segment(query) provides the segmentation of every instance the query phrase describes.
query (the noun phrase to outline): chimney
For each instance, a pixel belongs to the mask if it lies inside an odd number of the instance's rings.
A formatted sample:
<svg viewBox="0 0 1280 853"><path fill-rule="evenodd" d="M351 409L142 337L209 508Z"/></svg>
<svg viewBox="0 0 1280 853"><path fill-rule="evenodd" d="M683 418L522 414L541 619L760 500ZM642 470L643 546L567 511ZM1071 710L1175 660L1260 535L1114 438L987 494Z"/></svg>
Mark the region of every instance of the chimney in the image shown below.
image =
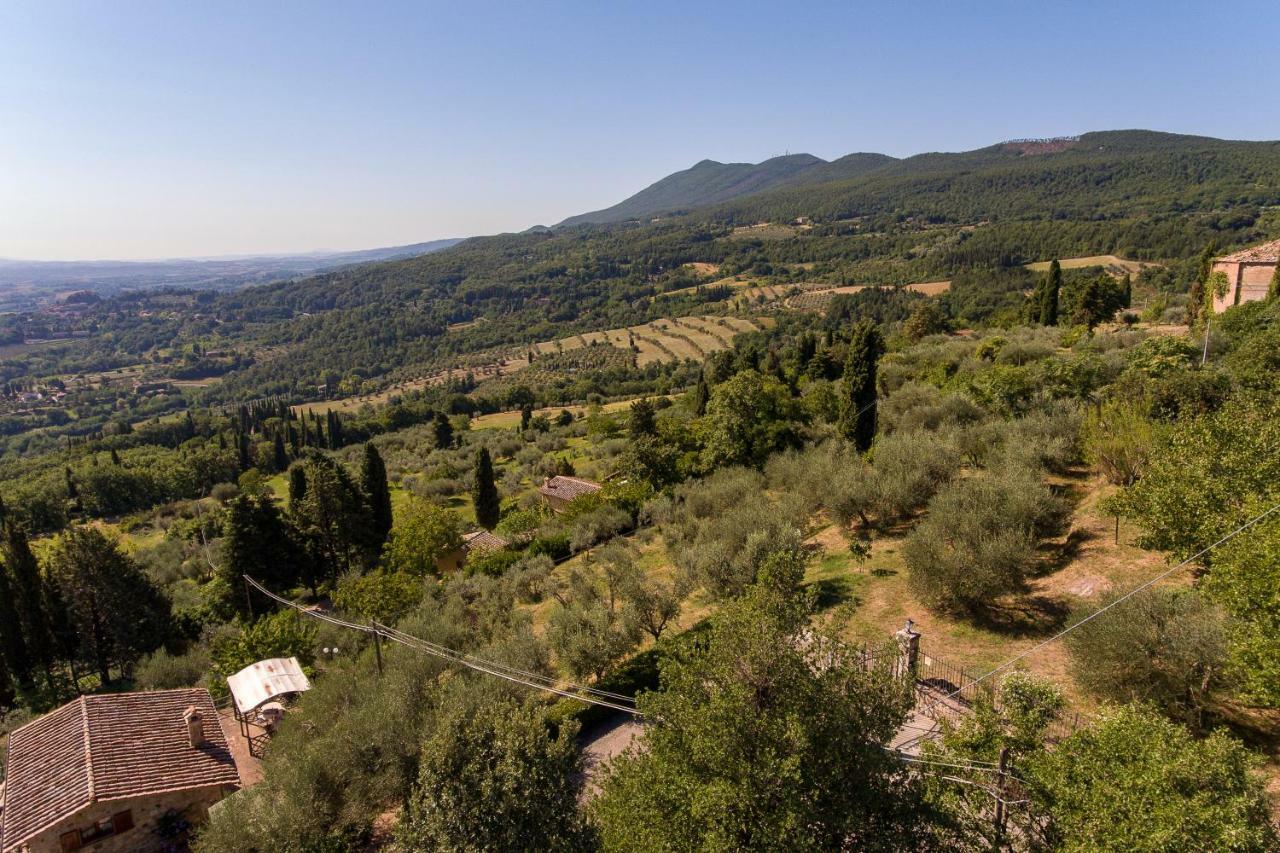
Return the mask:
<svg viewBox="0 0 1280 853"><path fill-rule="evenodd" d="M184 721L186 722L190 746L194 748L199 748L204 744L205 740L203 717L202 713L193 705L188 707L183 716Z"/></svg>

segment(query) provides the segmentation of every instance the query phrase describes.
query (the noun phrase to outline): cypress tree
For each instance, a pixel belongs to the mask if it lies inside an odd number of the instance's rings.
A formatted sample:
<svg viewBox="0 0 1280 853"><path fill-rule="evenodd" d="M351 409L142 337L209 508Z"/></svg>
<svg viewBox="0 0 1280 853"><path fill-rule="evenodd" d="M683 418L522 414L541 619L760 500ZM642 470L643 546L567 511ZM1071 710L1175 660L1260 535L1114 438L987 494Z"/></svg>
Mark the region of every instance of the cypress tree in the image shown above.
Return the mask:
<svg viewBox="0 0 1280 853"><path fill-rule="evenodd" d="M1280 294L1280 263L1278 263L1271 279L1269 283L1267 301L1274 301Z"/></svg>
<svg viewBox="0 0 1280 853"><path fill-rule="evenodd" d="M1055 258L1051 263L1042 297L1039 320L1042 325L1055 327L1058 323L1059 304L1062 281L1061 265Z"/></svg>
<svg viewBox="0 0 1280 853"><path fill-rule="evenodd" d="M64 468L64 476L67 498L74 502L78 497L78 492L71 468L68 466Z"/></svg>
<svg viewBox="0 0 1280 853"><path fill-rule="evenodd" d="M693 404L694 416L699 417L705 415L709 398L709 388L704 375L700 376L697 384L694 389Z"/></svg>
<svg viewBox="0 0 1280 853"><path fill-rule="evenodd" d="M1129 309L1132 304L1132 279L1130 274L1126 274L1123 281L1122 308Z"/></svg>
<svg viewBox="0 0 1280 853"><path fill-rule="evenodd" d="M9 672L5 661L3 655L0 655L0 706L5 707L11 707L15 704L16 695L11 674Z"/></svg>
<svg viewBox="0 0 1280 853"><path fill-rule="evenodd" d="M520 413L521 417L520 422L520 432L528 431L532 415L532 406L526 403L521 406Z"/></svg>
<svg viewBox="0 0 1280 853"><path fill-rule="evenodd" d="M495 528L500 518L500 499L494 478L494 473L491 458L487 448L481 447L476 458L472 495L476 521L487 529Z"/></svg>
<svg viewBox="0 0 1280 853"><path fill-rule="evenodd" d="M436 447L442 449L447 449L453 446L454 437L453 428L448 416L443 412L436 412L433 421L435 443Z"/></svg>
<svg viewBox="0 0 1280 853"><path fill-rule="evenodd" d="M253 462L248 432L240 431L237 435L237 451L239 468L241 472L246 471L253 466Z"/></svg>
<svg viewBox="0 0 1280 853"><path fill-rule="evenodd" d="M53 640L38 561L31 550L25 528L12 517L4 521L4 568L9 574L16 607L25 642L32 660L45 668L52 689Z"/></svg>
<svg viewBox="0 0 1280 853"><path fill-rule="evenodd" d="M371 441L364 444L364 455L361 472L361 486L370 504L372 533L379 549L386 540L393 523L391 498L384 461Z"/></svg>
<svg viewBox="0 0 1280 853"><path fill-rule="evenodd" d="M284 438L281 432L277 431L274 437L273 444L273 463L276 471L284 471L288 466L288 458L285 447Z"/></svg>
<svg viewBox="0 0 1280 853"><path fill-rule="evenodd" d="M289 484L288 493L290 510L297 511L306 495L307 485L305 466L299 463L289 469Z"/></svg>
<svg viewBox="0 0 1280 853"><path fill-rule="evenodd" d="M845 399L840 421L841 432L863 453L869 448L876 434L877 414L877 378L878 362L884 351L884 341L876 325L869 321L861 321L854 328L846 360L843 379Z"/></svg>
<svg viewBox="0 0 1280 853"><path fill-rule="evenodd" d="M117 450L113 448L110 452L110 458L113 465L117 466L121 466L121 460Z"/></svg>
<svg viewBox="0 0 1280 853"><path fill-rule="evenodd" d="M16 603L9 572L7 568L0 569L0 657L3 657L7 668L20 685L30 686L34 669L34 663L21 628L22 622Z"/></svg>
<svg viewBox="0 0 1280 853"><path fill-rule="evenodd" d="M337 449L343 446L344 442L340 418L334 410L330 410L326 415L326 424L328 436L328 447L331 449Z"/></svg>

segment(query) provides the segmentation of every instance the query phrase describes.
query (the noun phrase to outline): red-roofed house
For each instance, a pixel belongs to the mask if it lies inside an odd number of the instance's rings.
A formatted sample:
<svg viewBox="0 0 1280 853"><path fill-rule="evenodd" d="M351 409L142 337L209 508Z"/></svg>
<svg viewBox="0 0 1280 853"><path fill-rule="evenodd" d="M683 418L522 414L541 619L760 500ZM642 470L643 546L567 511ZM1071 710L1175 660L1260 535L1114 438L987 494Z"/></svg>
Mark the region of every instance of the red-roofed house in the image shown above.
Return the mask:
<svg viewBox="0 0 1280 853"><path fill-rule="evenodd" d="M462 536L462 546L437 559L437 570L442 574L456 572L464 566L467 558L473 555L477 556L501 550L509 546L509 541L489 531L483 530L467 533Z"/></svg>
<svg viewBox="0 0 1280 853"><path fill-rule="evenodd" d="M553 511L562 512L575 498L600 491L603 487L595 482L571 476L559 475L545 479L539 490L545 502Z"/></svg>
<svg viewBox="0 0 1280 853"><path fill-rule="evenodd" d="M161 830L202 822L210 807L239 786L238 773L208 690L185 689L84 696L10 733L3 810L0 814L0 849L5 853L61 853L83 849L98 851L160 851L174 840L161 837Z"/></svg>
<svg viewBox="0 0 1280 853"><path fill-rule="evenodd" d="M1223 296L1214 295L1213 312L1220 313L1233 306L1247 302L1260 301L1266 298L1270 283L1280 260L1280 239L1234 253L1215 260L1212 269L1213 273L1222 272L1227 276L1227 290Z"/></svg>

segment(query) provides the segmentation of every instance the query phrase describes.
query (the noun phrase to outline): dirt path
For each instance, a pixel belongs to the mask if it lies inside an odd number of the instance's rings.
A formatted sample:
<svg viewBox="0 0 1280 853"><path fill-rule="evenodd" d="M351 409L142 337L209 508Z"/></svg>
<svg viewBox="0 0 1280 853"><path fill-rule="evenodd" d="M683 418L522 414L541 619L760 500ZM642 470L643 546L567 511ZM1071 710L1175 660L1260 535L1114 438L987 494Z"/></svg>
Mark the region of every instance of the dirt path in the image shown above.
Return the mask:
<svg viewBox="0 0 1280 853"><path fill-rule="evenodd" d="M582 790L583 799L588 800L599 794L601 774L606 763L623 752L642 731L642 725L632 715L619 713L608 720L582 732L578 738L583 758L583 775L585 783Z"/></svg>

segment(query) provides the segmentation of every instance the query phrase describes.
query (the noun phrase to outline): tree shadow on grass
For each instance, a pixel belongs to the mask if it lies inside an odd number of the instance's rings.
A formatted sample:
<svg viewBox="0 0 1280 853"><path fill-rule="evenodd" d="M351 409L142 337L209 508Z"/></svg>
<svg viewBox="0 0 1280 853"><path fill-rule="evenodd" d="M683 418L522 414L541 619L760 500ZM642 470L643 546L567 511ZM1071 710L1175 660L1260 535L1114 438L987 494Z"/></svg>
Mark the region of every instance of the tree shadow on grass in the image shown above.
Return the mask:
<svg viewBox="0 0 1280 853"><path fill-rule="evenodd" d="M1042 543L1038 549L1040 559L1031 576L1036 577L1044 577L1060 570L1077 560L1084 545L1098 538L1096 534L1084 528L1077 527L1070 530L1061 545L1050 541Z"/></svg>
<svg viewBox="0 0 1280 853"><path fill-rule="evenodd" d="M827 610L846 603L860 604L861 600L856 594L856 585L850 577L834 577L817 580L809 585L816 593L815 604L818 610Z"/></svg>
<svg viewBox="0 0 1280 853"><path fill-rule="evenodd" d="M1047 595L1040 594L1015 597L992 603L973 614L974 621L979 625L990 630L1017 637L1042 635L1059 630L1064 626L1071 611L1070 604L1062 599Z"/></svg>

